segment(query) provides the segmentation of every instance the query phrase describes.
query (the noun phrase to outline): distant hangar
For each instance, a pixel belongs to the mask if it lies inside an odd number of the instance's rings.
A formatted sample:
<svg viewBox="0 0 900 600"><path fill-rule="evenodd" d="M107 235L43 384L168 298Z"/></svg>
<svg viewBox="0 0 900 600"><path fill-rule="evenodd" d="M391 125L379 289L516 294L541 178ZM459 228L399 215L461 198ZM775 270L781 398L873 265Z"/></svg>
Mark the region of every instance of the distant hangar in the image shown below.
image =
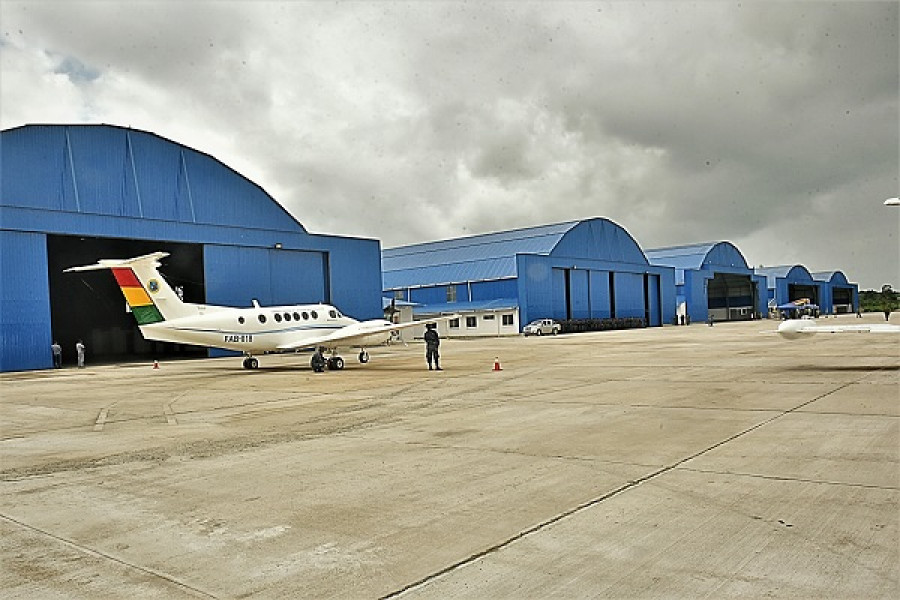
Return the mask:
<svg viewBox="0 0 900 600"><path fill-rule="evenodd" d="M384 290L387 297L421 305L420 314L443 312L461 312L464 318L450 324L448 334L464 335L518 333L524 324L535 318L574 319L608 319L637 318L654 327L674 319L675 301L674 271L672 267L651 264L634 238L621 226L605 218L589 219L411 245L382 250Z"/></svg>
<svg viewBox="0 0 900 600"><path fill-rule="evenodd" d="M563 320L638 318L647 326L712 320L719 322L768 317L770 307L809 297L826 315L852 311L858 306L858 289L839 271L811 274L802 266L752 269L739 249L731 242L721 241L644 250L624 228L606 218L595 218L391 248L381 251L385 302L400 302L419 319L438 314L458 313L462 316L443 329L445 334L459 336L518 334L527 322L540 318Z"/></svg>
<svg viewBox="0 0 900 600"><path fill-rule="evenodd" d="M159 250L171 253L162 271L190 302L248 306L255 297L262 305L323 301L338 304L345 313L362 319L382 316L379 241L311 234L262 189L209 155L148 132L109 125L30 125L0 131L0 344L0 371L50 368L52 360L49 348L55 337L63 347L64 360L73 360L75 341L83 338L91 359L146 356L207 355L207 350L143 341L111 276L102 272L62 274L65 267L95 262L99 258L125 258Z"/></svg>
<svg viewBox="0 0 900 600"><path fill-rule="evenodd" d="M646 250L646 254L651 264L671 266L675 268L678 314L692 321L705 321L710 317L716 321L747 320L766 314L765 277L754 272L738 248L728 241L714 242Z"/></svg>

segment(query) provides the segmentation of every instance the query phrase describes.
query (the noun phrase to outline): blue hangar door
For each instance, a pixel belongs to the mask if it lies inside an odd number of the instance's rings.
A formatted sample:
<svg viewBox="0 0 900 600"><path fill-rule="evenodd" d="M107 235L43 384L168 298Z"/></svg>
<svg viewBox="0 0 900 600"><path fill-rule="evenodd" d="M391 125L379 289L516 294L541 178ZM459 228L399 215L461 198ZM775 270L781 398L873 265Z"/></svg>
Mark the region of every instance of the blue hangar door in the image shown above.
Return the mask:
<svg viewBox="0 0 900 600"><path fill-rule="evenodd" d="M576 269L554 268L552 280L553 284L553 299L552 316L556 319L564 320L589 318L590 314L590 292L589 271L582 269Z"/></svg>

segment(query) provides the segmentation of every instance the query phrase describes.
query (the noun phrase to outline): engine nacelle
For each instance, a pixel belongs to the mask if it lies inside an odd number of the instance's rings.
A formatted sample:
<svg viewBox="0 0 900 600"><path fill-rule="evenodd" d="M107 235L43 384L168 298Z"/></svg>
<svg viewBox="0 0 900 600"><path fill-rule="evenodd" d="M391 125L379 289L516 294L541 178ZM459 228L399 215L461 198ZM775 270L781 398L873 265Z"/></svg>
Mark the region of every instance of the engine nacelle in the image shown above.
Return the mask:
<svg viewBox="0 0 900 600"><path fill-rule="evenodd" d="M811 337L817 333L813 330L809 329L809 325L816 325L813 321L806 319L791 319L780 324L777 330L778 334L784 338L790 340L803 339Z"/></svg>

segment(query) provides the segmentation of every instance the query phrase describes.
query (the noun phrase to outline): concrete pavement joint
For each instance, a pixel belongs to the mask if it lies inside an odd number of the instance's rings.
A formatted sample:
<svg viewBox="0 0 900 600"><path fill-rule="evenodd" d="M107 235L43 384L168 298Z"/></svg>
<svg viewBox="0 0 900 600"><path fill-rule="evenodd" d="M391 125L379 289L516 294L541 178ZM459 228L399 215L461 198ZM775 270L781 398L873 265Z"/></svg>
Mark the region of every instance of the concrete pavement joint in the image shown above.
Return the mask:
<svg viewBox="0 0 900 600"><path fill-rule="evenodd" d="M847 382L827 392L771 417L761 422L667 466L661 468L641 477L632 480L608 492L555 515L489 547L468 556L399 589L380 597L380 600L387 600L400 597L408 592L423 586L450 573L497 552L524 538L540 531L571 516L593 507L606 500L638 486L643 483L676 469L687 462L764 426L786 415L850 386L856 382Z"/></svg>
<svg viewBox="0 0 900 600"><path fill-rule="evenodd" d="M846 482L832 481L804 478L761 474L730 471L721 471L709 469L699 469L687 467L680 467L676 470L698 473L755 478L778 481L819 484L825 485L842 486L857 488L881 490L886 491L900 491L900 487Z"/></svg>
<svg viewBox="0 0 900 600"><path fill-rule="evenodd" d="M183 582L171 576L148 567L137 565L97 550L92 549L65 538L44 530L22 522L6 515L0 513L0 518L9 523L51 539L77 551L98 558L104 559L141 572L163 580L198 596L215 599L217 596Z"/></svg>

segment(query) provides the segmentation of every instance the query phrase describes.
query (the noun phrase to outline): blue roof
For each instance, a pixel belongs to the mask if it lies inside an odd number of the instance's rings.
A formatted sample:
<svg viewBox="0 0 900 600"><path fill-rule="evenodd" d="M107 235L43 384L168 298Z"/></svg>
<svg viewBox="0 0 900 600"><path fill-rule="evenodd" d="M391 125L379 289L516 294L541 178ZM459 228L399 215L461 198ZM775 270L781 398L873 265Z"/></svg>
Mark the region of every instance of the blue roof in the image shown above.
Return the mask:
<svg viewBox="0 0 900 600"><path fill-rule="evenodd" d="M721 241L644 250L650 263L655 265L670 266L680 269L689 269L698 270L705 266L714 266L749 269L748 263L739 250L731 242Z"/></svg>
<svg viewBox="0 0 900 600"><path fill-rule="evenodd" d="M566 222L385 249L381 252L384 289L396 289L406 287L493 280L516 277L516 254L528 254L570 256L601 259L647 265L647 261L641 249L627 231L611 221L601 218Z"/></svg>
<svg viewBox="0 0 900 600"><path fill-rule="evenodd" d="M842 285L849 286L851 285L842 271L838 270L834 271L823 271L810 273L814 281L827 282L833 285Z"/></svg>
<svg viewBox="0 0 900 600"><path fill-rule="evenodd" d="M779 278L788 278L797 281L812 281L812 277L808 270L802 265L782 265L780 266L754 268L754 272L760 275L765 275L767 279L767 287L772 289L776 287L776 280Z"/></svg>
<svg viewBox="0 0 900 600"><path fill-rule="evenodd" d="M288 232L307 233L304 227L259 186L211 156L149 132L111 125L27 125L1 131L0 179L3 183L0 202L4 206L98 217L110 217Z"/></svg>
<svg viewBox="0 0 900 600"><path fill-rule="evenodd" d="M477 301L448 303L421 305L413 308L413 315L451 314L458 312L468 312L480 310L503 310L514 309L518 307L518 300L514 298L506 298L502 299L494 299Z"/></svg>

